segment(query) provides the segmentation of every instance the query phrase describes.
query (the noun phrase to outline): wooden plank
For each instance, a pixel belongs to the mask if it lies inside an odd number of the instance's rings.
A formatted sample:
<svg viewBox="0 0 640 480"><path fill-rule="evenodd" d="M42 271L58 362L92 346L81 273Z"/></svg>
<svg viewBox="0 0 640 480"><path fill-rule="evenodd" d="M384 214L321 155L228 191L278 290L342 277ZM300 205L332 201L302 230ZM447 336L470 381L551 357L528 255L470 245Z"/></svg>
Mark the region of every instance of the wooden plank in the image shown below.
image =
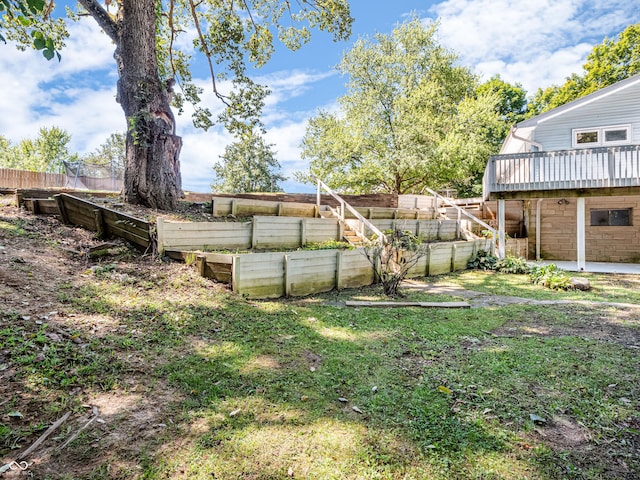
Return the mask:
<svg viewBox="0 0 640 480"><path fill-rule="evenodd" d="M101 209L95 209L93 210L95 222L95 229L97 233L98 238L104 238L106 235L105 224L102 213Z"/></svg>
<svg viewBox="0 0 640 480"><path fill-rule="evenodd" d="M405 308L409 307L428 308L470 308L470 304L466 302L404 302L400 301L396 302L392 301L346 301L345 304L348 307L360 307L383 308Z"/></svg>
<svg viewBox="0 0 640 480"><path fill-rule="evenodd" d="M60 213L61 218L64 224L70 224L69 218L62 198L60 195L56 195L54 198L58 207L58 209Z"/></svg>
<svg viewBox="0 0 640 480"><path fill-rule="evenodd" d="M59 210L56 201L53 199L34 199L34 202L37 204L39 213L49 215L59 215Z"/></svg>
<svg viewBox="0 0 640 480"><path fill-rule="evenodd" d="M342 287L342 274L343 252L338 250L336 254L335 277L335 285L337 290L340 290Z"/></svg>

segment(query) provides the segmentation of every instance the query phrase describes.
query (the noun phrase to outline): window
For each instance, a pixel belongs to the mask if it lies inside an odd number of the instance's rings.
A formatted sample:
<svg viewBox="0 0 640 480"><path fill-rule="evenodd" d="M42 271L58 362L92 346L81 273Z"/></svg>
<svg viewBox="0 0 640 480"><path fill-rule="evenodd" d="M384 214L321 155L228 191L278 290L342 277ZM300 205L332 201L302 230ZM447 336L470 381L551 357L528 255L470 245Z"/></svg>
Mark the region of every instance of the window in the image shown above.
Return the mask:
<svg viewBox="0 0 640 480"><path fill-rule="evenodd" d="M594 128L576 129L572 129L573 137L573 148L586 147L593 147L629 144L631 143L631 129L630 125L625 125L621 126L601 127Z"/></svg>
<svg viewBox="0 0 640 480"><path fill-rule="evenodd" d="M631 226L632 208L626 209L614 209L610 210L604 209L590 209L591 226Z"/></svg>

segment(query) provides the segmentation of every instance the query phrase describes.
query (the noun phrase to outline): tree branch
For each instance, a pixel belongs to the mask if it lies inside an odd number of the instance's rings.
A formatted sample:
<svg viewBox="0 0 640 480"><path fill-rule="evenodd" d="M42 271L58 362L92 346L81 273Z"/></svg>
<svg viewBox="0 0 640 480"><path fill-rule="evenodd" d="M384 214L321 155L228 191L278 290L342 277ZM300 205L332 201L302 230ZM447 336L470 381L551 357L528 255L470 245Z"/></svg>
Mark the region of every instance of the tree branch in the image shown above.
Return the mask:
<svg viewBox="0 0 640 480"><path fill-rule="evenodd" d="M111 18L108 12L95 0L77 0L89 13L103 30L111 39L115 43L117 44L119 40L119 32L118 25Z"/></svg>

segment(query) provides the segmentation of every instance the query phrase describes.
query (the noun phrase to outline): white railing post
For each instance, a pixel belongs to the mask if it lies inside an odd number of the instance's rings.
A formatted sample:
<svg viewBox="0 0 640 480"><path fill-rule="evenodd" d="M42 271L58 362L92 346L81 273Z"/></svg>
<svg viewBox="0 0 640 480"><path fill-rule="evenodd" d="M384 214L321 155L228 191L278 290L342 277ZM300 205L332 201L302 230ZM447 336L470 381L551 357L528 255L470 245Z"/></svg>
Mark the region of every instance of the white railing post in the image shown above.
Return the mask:
<svg viewBox="0 0 640 480"><path fill-rule="evenodd" d="M318 182L319 187L323 188L335 199L339 202L340 206L339 218L341 227L343 227L345 222L345 210L349 210L354 216L357 219L374 234L378 237L378 242L384 242L386 239L385 235L369 221L363 217L360 213L343 199L335 193L317 177L315 177ZM366 236L363 228L362 238L366 241Z"/></svg>
<svg viewBox="0 0 640 480"><path fill-rule="evenodd" d="M505 256L505 207L505 199L499 199L498 202L498 258L504 258Z"/></svg>

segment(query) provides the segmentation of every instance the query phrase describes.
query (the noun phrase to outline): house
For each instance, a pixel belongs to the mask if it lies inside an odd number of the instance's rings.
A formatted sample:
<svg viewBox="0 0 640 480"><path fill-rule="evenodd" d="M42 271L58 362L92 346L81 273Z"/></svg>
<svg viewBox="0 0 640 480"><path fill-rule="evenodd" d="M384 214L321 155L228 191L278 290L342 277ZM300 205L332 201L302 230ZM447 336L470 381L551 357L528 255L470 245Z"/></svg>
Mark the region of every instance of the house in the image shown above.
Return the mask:
<svg viewBox="0 0 640 480"><path fill-rule="evenodd" d="M587 261L640 263L640 74L639 74L515 125L506 138L499 154L490 157L484 176L484 198L498 201L499 251L504 249L504 200L522 200L524 209L525 225L529 239L529 252L536 252L536 259L577 261L581 270Z"/></svg>

